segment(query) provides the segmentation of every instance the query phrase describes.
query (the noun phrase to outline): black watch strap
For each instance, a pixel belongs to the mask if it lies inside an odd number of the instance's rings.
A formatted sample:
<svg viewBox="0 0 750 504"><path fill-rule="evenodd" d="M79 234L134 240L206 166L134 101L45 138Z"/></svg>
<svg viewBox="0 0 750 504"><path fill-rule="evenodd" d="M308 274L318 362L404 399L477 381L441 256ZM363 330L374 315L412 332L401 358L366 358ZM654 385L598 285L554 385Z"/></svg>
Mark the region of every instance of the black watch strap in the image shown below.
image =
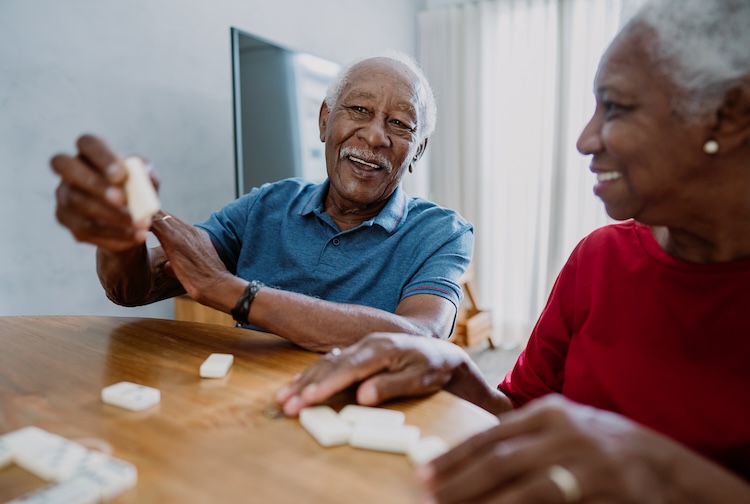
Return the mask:
<svg viewBox="0 0 750 504"><path fill-rule="evenodd" d="M234 307L231 311L231 315L236 322L241 325L244 325L248 324L249 313L250 307L259 290L266 285L257 280L253 280L248 285Z"/></svg>

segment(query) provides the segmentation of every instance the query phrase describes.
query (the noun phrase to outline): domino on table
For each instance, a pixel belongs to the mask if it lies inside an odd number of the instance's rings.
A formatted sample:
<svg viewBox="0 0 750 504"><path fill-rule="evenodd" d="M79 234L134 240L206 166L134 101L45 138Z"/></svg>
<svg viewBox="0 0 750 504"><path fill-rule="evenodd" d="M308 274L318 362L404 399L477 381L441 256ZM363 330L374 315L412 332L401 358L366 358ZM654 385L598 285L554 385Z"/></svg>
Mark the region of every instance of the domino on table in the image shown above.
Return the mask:
<svg viewBox="0 0 750 504"><path fill-rule="evenodd" d="M137 469L133 464L100 452L93 451L89 451L87 457L83 459L74 476L92 481L99 486L101 499L108 500L136 485L137 479Z"/></svg>
<svg viewBox="0 0 750 504"><path fill-rule="evenodd" d="M63 482L52 485L12 500L5 504L98 504L101 500L101 494L99 488L94 482L78 477L74 477Z"/></svg>
<svg viewBox="0 0 750 504"><path fill-rule="evenodd" d="M302 409L299 413L299 422L318 443L325 447L334 446L344 444L349 440L350 424L340 418L338 414L330 406L315 406Z"/></svg>
<svg viewBox="0 0 750 504"><path fill-rule="evenodd" d="M351 424L360 424L364 423L371 424L376 424L386 426L402 426L405 422L405 414L400 411L381 408L371 407L349 404L344 407L339 413L340 417Z"/></svg>
<svg viewBox="0 0 750 504"><path fill-rule="evenodd" d="M352 429L349 436L349 443L352 447L406 454L418 441L420 436L420 428L411 425L391 426L386 426L375 424L361 423L355 425Z"/></svg>
<svg viewBox="0 0 750 504"><path fill-rule="evenodd" d="M449 448L446 442L442 439L436 436L426 436L419 439L407 452L407 456L414 465L420 465L428 462L448 451Z"/></svg>
<svg viewBox="0 0 750 504"><path fill-rule="evenodd" d="M84 446L61 437L55 436L56 440L46 445L30 449L26 448L16 451L15 460L17 465L36 475L48 481L62 481L71 477L76 471L79 465L89 452Z"/></svg>
<svg viewBox="0 0 750 504"><path fill-rule="evenodd" d="M0 436L0 470L11 463L13 459L13 456L11 450L6 441Z"/></svg>
<svg viewBox="0 0 750 504"><path fill-rule="evenodd" d="M139 157L132 156L124 159L123 164L129 174L125 183L125 190L127 198L127 205L132 218L134 221L153 216L160 208L160 203L155 189L150 179L143 161Z"/></svg>
<svg viewBox="0 0 750 504"><path fill-rule="evenodd" d="M200 365L200 376L204 378L220 378L225 377L233 363L234 358L232 354L213 353Z"/></svg>
<svg viewBox="0 0 750 504"><path fill-rule="evenodd" d="M160 391L157 389L137 384L130 382L124 381L109 386L102 389L101 394L102 400L106 403L135 411L143 410L160 402Z"/></svg>
<svg viewBox="0 0 750 504"><path fill-rule="evenodd" d="M90 450L79 444L34 426L29 426L0 436L0 449L10 453L10 459L15 461L19 466L47 481L54 481L58 483L10 501L14 504L26 503L65 504L78 503L82 504L97 503L103 499L108 500L135 485L137 481L137 470L134 465L102 453Z"/></svg>

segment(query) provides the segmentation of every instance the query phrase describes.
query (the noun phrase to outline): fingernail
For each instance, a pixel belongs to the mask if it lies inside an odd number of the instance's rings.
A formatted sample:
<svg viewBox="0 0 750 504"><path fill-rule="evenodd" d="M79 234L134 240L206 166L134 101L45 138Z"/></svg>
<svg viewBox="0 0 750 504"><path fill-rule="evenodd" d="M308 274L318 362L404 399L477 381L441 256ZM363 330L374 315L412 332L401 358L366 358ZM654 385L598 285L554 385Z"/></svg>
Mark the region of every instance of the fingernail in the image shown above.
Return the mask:
<svg viewBox="0 0 750 504"><path fill-rule="evenodd" d="M138 242L144 242L147 240L148 236L148 231L140 230L135 232L135 241Z"/></svg>
<svg viewBox="0 0 750 504"><path fill-rule="evenodd" d="M416 467L415 472L415 477L421 482L425 483L433 479L434 475L434 469L432 465L428 463Z"/></svg>
<svg viewBox="0 0 750 504"><path fill-rule="evenodd" d="M363 405L372 405L377 404L378 399L377 392L374 387L367 383L359 387L357 394L357 398L359 403Z"/></svg>
<svg viewBox="0 0 750 504"><path fill-rule="evenodd" d="M289 416L296 416L300 408L299 407L301 401L300 397L295 395L288 399L284 405L283 408L284 413Z"/></svg>
<svg viewBox="0 0 750 504"><path fill-rule="evenodd" d="M316 391L318 387L318 385L314 383L307 385L302 391L300 395L302 397L307 398L313 395Z"/></svg>
<svg viewBox="0 0 750 504"><path fill-rule="evenodd" d="M106 177L111 180L117 177L117 176L120 172L121 168L118 162L114 162L112 163L106 167L105 172Z"/></svg>
<svg viewBox="0 0 750 504"><path fill-rule="evenodd" d="M286 397L288 394L291 388L289 385L282 387L279 391L278 390L274 397L277 402L283 402L287 399Z"/></svg>
<svg viewBox="0 0 750 504"><path fill-rule="evenodd" d="M149 217L145 217L141 219L133 222L134 227L147 230L151 227L152 221L153 220Z"/></svg>
<svg viewBox="0 0 750 504"><path fill-rule="evenodd" d="M104 197L106 200L114 205L119 205L123 204L123 198L122 191L119 189L114 187L110 187L105 190Z"/></svg>

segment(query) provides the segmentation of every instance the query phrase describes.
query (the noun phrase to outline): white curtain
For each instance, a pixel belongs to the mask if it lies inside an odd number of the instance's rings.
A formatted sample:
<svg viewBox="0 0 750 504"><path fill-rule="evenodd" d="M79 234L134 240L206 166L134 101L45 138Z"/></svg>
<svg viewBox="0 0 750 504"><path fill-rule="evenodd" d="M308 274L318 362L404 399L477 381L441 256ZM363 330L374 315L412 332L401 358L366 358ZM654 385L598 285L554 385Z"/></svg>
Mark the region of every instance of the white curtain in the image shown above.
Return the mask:
<svg viewBox="0 0 750 504"><path fill-rule="evenodd" d="M429 144L430 198L459 212L475 224L474 287L481 308L492 310L495 344L508 347L524 344L544 304L555 277L574 246L584 235L608 221L602 205L591 193L595 178L588 170L588 159L576 152L575 141L594 109L593 80L599 58L616 31L621 0L486 0L425 10L419 17L419 54L421 63L436 92L438 104L438 126Z"/></svg>

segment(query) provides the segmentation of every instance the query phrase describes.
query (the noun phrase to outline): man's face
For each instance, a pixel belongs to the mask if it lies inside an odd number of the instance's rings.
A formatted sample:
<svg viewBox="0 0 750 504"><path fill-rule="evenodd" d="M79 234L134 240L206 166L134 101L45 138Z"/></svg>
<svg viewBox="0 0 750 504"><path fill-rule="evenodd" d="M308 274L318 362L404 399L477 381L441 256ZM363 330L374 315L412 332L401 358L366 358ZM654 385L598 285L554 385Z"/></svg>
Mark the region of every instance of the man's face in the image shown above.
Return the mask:
<svg viewBox="0 0 750 504"><path fill-rule="evenodd" d="M329 110L325 104L321 107L320 122L320 137L325 144L327 171L330 182L329 196L339 207L363 209L386 201L397 187L406 170L419 156L423 148L418 142L418 110L417 81L411 72L397 62L381 58L373 58L357 64L343 88L336 104Z"/></svg>

